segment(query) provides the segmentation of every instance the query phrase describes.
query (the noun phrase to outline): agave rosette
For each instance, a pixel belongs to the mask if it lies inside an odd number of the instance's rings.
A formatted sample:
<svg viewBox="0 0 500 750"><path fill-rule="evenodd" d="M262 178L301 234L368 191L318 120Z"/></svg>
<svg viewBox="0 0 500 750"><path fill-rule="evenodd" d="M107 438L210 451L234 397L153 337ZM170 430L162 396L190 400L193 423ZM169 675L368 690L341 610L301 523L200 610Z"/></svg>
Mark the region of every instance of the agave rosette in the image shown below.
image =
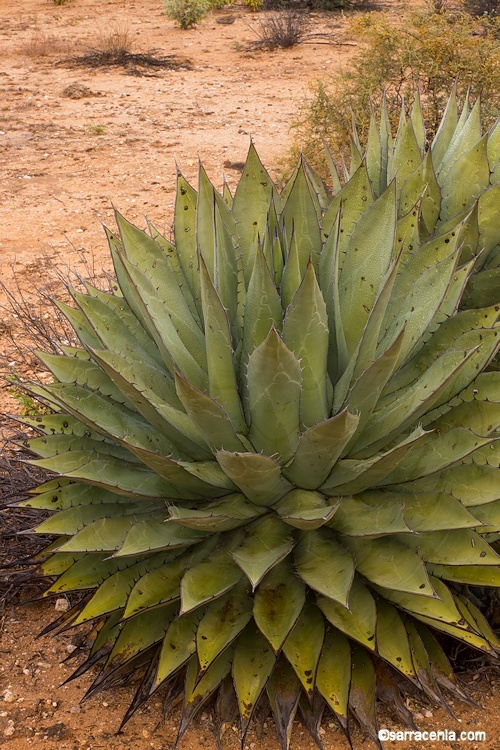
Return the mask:
<svg viewBox="0 0 500 750"><path fill-rule="evenodd" d="M390 704L403 721L413 721L400 693L410 683L433 701L444 705L443 688L465 699L433 631L444 633L491 655L500 643L474 604L464 594L464 585L500 586L500 558L494 547L500 527L499 443L500 377L490 366L499 347L499 261L500 127L482 135L478 105L458 111L453 92L438 133L428 151L418 99L392 139L385 109L378 124L373 115L366 153L353 133L351 167L343 187L333 169L334 196L304 161L280 194L251 146L237 191L218 194L201 167L197 193L179 173L172 244L151 227L148 235L117 214L118 233L107 232L117 278L112 294L88 286L87 294L73 293L75 307L59 306L73 326L82 346L64 347L61 355L39 354L56 382L31 388L54 412L25 422L40 432L28 445L40 458L33 462L57 475L34 492L25 505L57 511L35 530L58 537L42 554L39 571L55 578L46 596L81 591L82 599L56 623L62 627L94 622L96 635L89 657L77 671L100 665L88 696L135 673L142 678L126 718L160 687L168 686L167 703L184 694L179 739L195 714L216 693L216 728L239 714L243 736L258 705L268 700L283 748L288 746L292 722L298 708L316 742L323 712L330 709L347 732L352 716L376 739L376 697Z"/></svg>

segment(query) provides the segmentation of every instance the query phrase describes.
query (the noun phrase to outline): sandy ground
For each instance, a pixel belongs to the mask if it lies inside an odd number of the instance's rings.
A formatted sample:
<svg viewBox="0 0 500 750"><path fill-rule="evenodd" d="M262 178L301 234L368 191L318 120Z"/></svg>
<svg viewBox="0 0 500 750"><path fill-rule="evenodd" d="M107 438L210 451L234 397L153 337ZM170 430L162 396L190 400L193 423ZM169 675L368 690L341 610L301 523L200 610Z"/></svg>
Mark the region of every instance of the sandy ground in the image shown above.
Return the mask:
<svg viewBox="0 0 500 750"><path fill-rule="evenodd" d="M355 49L344 33L345 22L337 15L315 17L314 31L329 35L294 48L271 52L249 50L259 19L237 4L207 18L194 30L182 31L164 17L161 0L74 0L60 7L49 0L1 0L0 115L0 275L12 290L12 268L25 291L37 286L45 292L54 291L49 266L81 268L81 256L107 271L111 270L101 223L113 223L113 205L141 226L147 217L168 235L172 218L176 164L187 179L196 184L199 159L218 188L225 177L231 188L236 185L251 137L271 172L284 159L293 137L289 127L306 92L308 82L337 69ZM133 53L155 50L158 55L171 55L184 68L169 70L77 67L68 60L106 43L114 33L126 37ZM0 329L16 329L16 321L0 310ZM220 25L221 16L234 22Z"/></svg>
<svg viewBox="0 0 500 750"><path fill-rule="evenodd" d="M277 175L294 137L289 128L310 81L347 63L354 48L340 16L315 15L314 31L329 35L284 51L266 52L249 49L259 19L237 5L208 17L197 29L182 31L164 17L160 0L74 0L60 7L49 0L0 0L0 279L15 294L15 278L29 300L35 286L50 294L55 289L53 266L67 273L68 266L82 271L84 264L111 271L101 223L112 223L113 205L141 226L147 217L168 234L172 218L176 165L195 184L199 158L219 188L224 176L230 187L235 187L251 137L272 174ZM0 742L7 750L104 748L140 750L173 748L178 712L155 732L161 714L158 701L137 714L119 736L115 734L132 693L125 688L78 705L91 680L87 675L61 688L72 667L59 663L72 652L77 633L35 640L36 633L55 616L53 603L14 606L5 612L0 650ZM461 725L440 711L417 720L423 730L485 731L487 741L399 742L388 745L404 749L494 750L499 747L500 683L498 672L488 668L466 677L474 682L476 701L487 710L455 706ZM133 52L172 55L181 68L164 70L77 67L68 60L100 45L116 32L126 36ZM0 309L0 352L4 373L25 371L7 333L17 336L19 323L6 309ZM186 750L213 746L210 713L203 713L198 725L186 734L182 746ZM272 721L266 723L262 737L249 733L245 750L276 750ZM324 750L348 750L348 743L329 719L325 720ZM308 750L314 746L297 721L291 750ZM6 384L0 390L1 411L19 410ZM230 729L224 739L228 750L239 747L236 732ZM395 13L405 3L386 1L385 8ZM232 23L217 23L223 17L231 17ZM0 289L0 306L7 299ZM417 714L423 707L411 706Z"/></svg>

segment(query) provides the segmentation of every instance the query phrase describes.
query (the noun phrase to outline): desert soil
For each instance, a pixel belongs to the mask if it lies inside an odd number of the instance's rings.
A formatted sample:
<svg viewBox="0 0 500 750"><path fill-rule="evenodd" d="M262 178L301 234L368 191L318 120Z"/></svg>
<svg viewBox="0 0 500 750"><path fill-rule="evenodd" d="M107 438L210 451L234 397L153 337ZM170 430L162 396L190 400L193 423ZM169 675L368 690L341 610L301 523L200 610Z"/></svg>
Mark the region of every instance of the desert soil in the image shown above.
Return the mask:
<svg viewBox="0 0 500 750"><path fill-rule="evenodd" d="M176 166L195 185L199 158L216 185L222 187L223 175L231 188L235 188L251 137L272 175L279 175L294 136L289 127L311 81L346 64L355 47L346 32L344 19L337 15L314 15L314 31L324 34L292 49L269 52L250 49L259 20L239 4L215 13L189 32L177 29L162 13L161 0L75 0L59 6L49 0L0 0L0 160L0 279L15 296L18 286L29 301L36 287L47 295L55 290L54 267L67 276L69 267L85 274L85 266L112 271L101 224L113 224L113 205L141 226L146 217L168 234L172 220ZM122 688L80 705L79 701L92 680L88 675L62 687L73 666L60 662L73 652L79 633L34 639L55 616L53 601L20 606L16 601L5 610L0 625L0 742L8 750L126 748L136 750L174 747L178 709L160 727L160 703L154 701L132 719L119 736L116 732L133 689ZM441 711L411 704L422 730L484 731L487 741L401 742L389 744L403 749L451 748L491 750L499 747L500 677L498 669L482 666L463 678L473 686L478 708L454 705L460 724ZM101 45L115 32L126 38L132 52L171 55L180 67L174 70L77 66L70 60ZM2 413L20 411L5 378L10 373L27 374L10 337L18 335L18 322L5 307L0 308L0 360L3 364L0 404ZM197 725L186 734L181 746L187 750L213 746L210 713L203 713ZM260 737L250 731L244 748L271 750L279 748L269 719ZM325 750L347 750L348 744L338 729L327 718L323 738ZM291 750L308 750L314 746L297 720ZM224 735L227 749L239 747L235 726ZM384 9L396 13L404 3L386 0ZM391 717L382 717L389 728L397 727ZM6 294L0 290L0 305L6 306Z"/></svg>

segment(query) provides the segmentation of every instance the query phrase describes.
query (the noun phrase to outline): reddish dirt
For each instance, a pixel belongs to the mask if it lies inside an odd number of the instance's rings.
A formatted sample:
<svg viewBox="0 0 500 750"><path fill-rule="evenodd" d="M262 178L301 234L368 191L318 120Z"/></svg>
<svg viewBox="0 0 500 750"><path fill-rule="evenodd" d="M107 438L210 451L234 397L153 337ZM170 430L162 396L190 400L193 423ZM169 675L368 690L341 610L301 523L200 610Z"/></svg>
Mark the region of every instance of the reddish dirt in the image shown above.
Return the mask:
<svg viewBox="0 0 500 750"><path fill-rule="evenodd" d="M340 15L315 15L313 30L331 35L287 50L268 52L247 50L257 19L240 6L233 6L210 16L190 32L178 29L163 15L161 0L75 0L60 6L48 0L2 0L0 4L0 91L0 153L3 164L0 185L0 279L14 292L14 275L28 298L36 286L49 293L54 289L52 265L66 273L68 267L82 270L82 256L89 265L111 270L101 223L112 223L113 204L139 225L146 216L168 234L172 219L176 162L186 177L195 184L199 157L216 185L221 186L223 171L230 187L235 187L251 136L265 164L276 176L294 136L288 129L309 82L345 63L353 50ZM88 675L61 687L72 668L59 662L69 654L75 634L35 639L36 635L56 614L51 603L12 606L5 612L0 650L0 742L7 750L105 748L139 750L174 747L178 710L155 732L160 716L159 704L154 702L133 718L120 736L115 733L133 692L127 687L78 705L91 679ZM500 681L498 671L487 668L466 677L474 682L475 698L486 710L455 706L461 725L440 711L417 721L423 730L485 731L486 742L392 742L397 748L491 750L499 747ZM140 74L118 68L75 67L67 61L95 46L113 31L125 33L136 52L155 52L191 62L178 70L139 70ZM17 353L6 333L16 336L18 321L8 312L0 308L0 360L12 371L19 370ZM182 740L185 750L213 746L210 713L206 713ZM244 746L249 750L275 750L278 746L271 721L260 738L250 732ZM324 750L347 750L348 744L339 731L325 720ZM314 747L298 721L292 738L291 750L309 750ZM20 410L4 385L0 395L2 411ZM239 747L236 732L230 729L224 739L228 750ZM400 10L403 3L386 1L388 11ZM235 18L232 24L216 23L221 16ZM5 295L0 291L0 304L5 304Z"/></svg>

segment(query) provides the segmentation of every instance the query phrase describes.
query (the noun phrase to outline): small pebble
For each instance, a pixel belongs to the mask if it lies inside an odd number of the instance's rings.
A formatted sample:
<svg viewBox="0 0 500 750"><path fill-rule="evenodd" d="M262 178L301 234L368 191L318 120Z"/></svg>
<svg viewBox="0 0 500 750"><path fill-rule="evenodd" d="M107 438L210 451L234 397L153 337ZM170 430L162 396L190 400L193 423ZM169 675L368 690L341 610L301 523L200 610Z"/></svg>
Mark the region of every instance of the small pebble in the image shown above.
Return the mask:
<svg viewBox="0 0 500 750"><path fill-rule="evenodd" d="M68 644L66 647L66 651L69 653L73 653L77 648L78 647L73 644Z"/></svg>
<svg viewBox="0 0 500 750"><path fill-rule="evenodd" d="M16 699L14 694L11 689L6 689L3 694L4 696L4 701L10 703L14 702Z"/></svg>
<svg viewBox="0 0 500 750"><path fill-rule="evenodd" d="M413 714L414 719L419 720L423 719L424 717L423 713L417 712Z"/></svg>
<svg viewBox="0 0 500 750"><path fill-rule="evenodd" d="M433 712L429 710L425 710L424 713L425 718L432 718L433 716Z"/></svg>
<svg viewBox="0 0 500 750"><path fill-rule="evenodd" d="M73 713L80 713L81 711L81 707L79 706L73 706L70 708L70 712Z"/></svg>
<svg viewBox="0 0 500 750"><path fill-rule="evenodd" d="M68 600L64 598L60 598L56 600L55 605L55 611L62 612L66 612L69 608L70 606Z"/></svg>

